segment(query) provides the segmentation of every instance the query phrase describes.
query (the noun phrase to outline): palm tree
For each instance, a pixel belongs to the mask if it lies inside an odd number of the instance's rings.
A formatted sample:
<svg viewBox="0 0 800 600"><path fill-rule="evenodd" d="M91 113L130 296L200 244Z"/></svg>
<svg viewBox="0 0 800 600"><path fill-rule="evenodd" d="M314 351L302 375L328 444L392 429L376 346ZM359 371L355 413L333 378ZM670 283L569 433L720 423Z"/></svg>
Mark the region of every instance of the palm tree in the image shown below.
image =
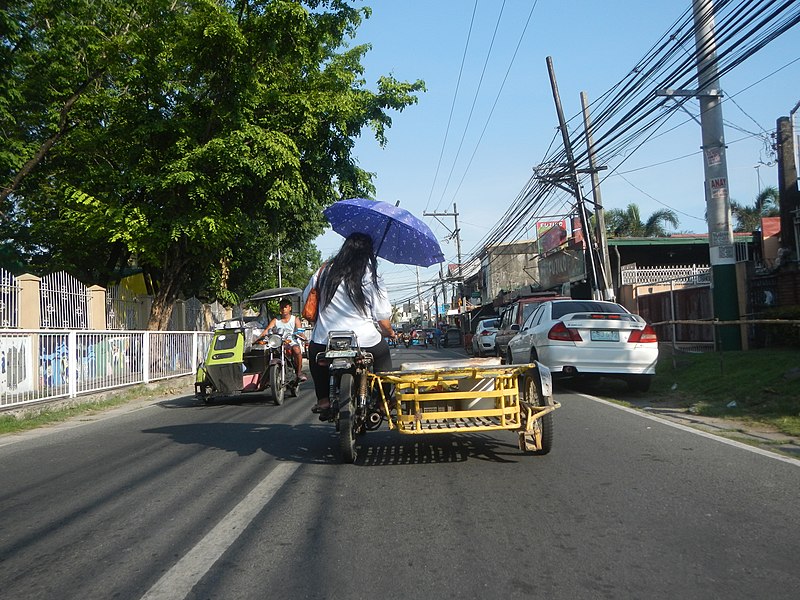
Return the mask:
<svg viewBox="0 0 800 600"><path fill-rule="evenodd" d="M679 223L676 213L670 209L663 209L653 212L646 222L642 222L638 205L631 203L624 209L611 209L605 211L605 221L607 233L613 237L667 237L668 233L665 227L666 223L676 229Z"/></svg>
<svg viewBox="0 0 800 600"><path fill-rule="evenodd" d="M730 203L732 216L735 220L734 232L750 232L760 228L761 217L777 216L780 214L779 203L779 193L776 187L772 186L768 186L759 192L752 206L740 204L732 199Z"/></svg>

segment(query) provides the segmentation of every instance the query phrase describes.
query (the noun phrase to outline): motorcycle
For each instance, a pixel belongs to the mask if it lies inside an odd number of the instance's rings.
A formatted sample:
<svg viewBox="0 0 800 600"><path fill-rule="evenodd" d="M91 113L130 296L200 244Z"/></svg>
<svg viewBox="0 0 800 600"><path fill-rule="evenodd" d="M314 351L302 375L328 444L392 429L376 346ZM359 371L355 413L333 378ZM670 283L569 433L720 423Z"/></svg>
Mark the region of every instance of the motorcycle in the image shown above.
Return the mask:
<svg viewBox="0 0 800 600"><path fill-rule="evenodd" d="M356 334L352 331L329 331L325 352L317 359L327 362L330 372L330 409L320 414L320 419L334 423L339 434L339 444L343 462L354 463L357 456L356 437L378 428L384 419L382 390L371 378L374 360L373 355L360 347Z"/></svg>
<svg viewBox="0 0 800 600"><path fill-rule="evenodd" d="M283 332L275 328L269 334L266 343L269 350L268 370L269 374L269 384L273 399L276 405L282 405L286 392L291 397L296 397L300 381L294 376L287 378L287 373L294 374L294 365L293 342L303 343L305 339L302 328L293 333Z"/></svg>

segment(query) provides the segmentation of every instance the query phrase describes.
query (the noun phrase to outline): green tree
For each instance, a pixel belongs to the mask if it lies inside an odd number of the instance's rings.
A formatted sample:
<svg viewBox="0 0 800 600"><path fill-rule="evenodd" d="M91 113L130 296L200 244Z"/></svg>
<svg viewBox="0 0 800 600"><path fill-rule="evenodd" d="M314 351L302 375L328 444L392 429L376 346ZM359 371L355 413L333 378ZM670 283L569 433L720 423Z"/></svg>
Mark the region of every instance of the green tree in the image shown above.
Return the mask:
<svg viewBox="0 0 800 600"><path fill-rule="evenodd" d="M369 9L356 9L343 0L186 0L14 1L1 22L39 41L10 57L8 68L43 60L45 55L68 55L68 74L52 83L57 89L46 111L28 95L5 94L14 101L6 116L21 113L25 123L8 136L15 155L4 162L2 186L32 233L30 252L51 265L55 257L98 280L133 259L159 282L149 327L165 328L173 300L186 289L212 295L232 291L241 295L261 289L270 279L265 258L281 245L284 255L297 257L296 277L307 277L317 257L308 244L324 227L321 209L343 196L372 194L371 174L359 167L351 155L355 137L371 127L379 144L385 144L390 112L413 104L424 85L381 76L372 91L366 87L361 61L369 45L347 46ZM68 33L89 29L95 41L85 51L70 42ZM37 122L47 122L47 131L36 138ZM42 157L23 173L37 151ZM32 228L30 215L37 215L38 226ZM62 109L75 96L67 112Z"/></svg>
<svg viewBox="0 0 800 600"><path fill-rule="evenodd" d="M734 218L734 232L751 232L761 227L761 217L777 216L780 214L779 193L777 187L769 186L759 192L755 200L753 205L744 205L732 200L730 201L732 217Z"/></svg>
<svg viewBox="0 0 800 600"><path fill-rule="evenodd" d="M611 209L605 211L605 222L608 235L615 237L664 237L668 235L665 225L670 225L675 229L679 223L676 213L670 209L661 209L651 214L645 222L642 221L638 205L631 203L624 209Z"/></svg>

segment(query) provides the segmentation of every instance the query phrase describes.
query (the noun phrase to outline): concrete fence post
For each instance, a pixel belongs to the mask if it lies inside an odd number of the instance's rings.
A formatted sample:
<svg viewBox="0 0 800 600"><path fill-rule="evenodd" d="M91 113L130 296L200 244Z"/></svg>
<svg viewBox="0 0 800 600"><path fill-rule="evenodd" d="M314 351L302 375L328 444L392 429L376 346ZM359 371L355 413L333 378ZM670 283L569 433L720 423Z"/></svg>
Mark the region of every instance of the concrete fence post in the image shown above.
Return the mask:
<svg viewBox="0 0 800 600"><path fill-rule="evenodd" d="M21 329L39 329L41 324L41 278L31 274L26 273L15 277L20 288L19 303L20 314L19 315L18 324Z"/></svg>
<svg viewBox="0 0 800 600"><path fill-rule="evenodd" d="M87 290L89 298L89 304L88 327L93 330L104 330L109 329L106 320L106 289L98 285L92 285Z"/></svg>

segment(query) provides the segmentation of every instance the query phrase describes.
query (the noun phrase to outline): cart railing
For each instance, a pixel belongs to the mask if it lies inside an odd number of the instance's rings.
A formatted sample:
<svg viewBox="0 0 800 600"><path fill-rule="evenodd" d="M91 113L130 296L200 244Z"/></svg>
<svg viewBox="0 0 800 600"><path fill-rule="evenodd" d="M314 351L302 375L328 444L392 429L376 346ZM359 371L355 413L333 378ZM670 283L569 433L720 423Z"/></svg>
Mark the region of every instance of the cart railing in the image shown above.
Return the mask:
<svg viewBox="0 0 800 600"><path fill-rule="evenodd" d="M395 388L395 414L389 418L389 427L406 434L441 433L467 431L516 430L529 433L535 429L535 421L561 406L552 400L548 372L545 386L538 385L538 398L526 398L519 388L526 375L534 376L540 367L536 363L517 365L500 365L498 359L472 359L465 361L440 361L417 363L402 366L400 371L386 372L372 375L375 384L393 384ZM384 397L385 409L389 415L389 401Z"/></svg>

